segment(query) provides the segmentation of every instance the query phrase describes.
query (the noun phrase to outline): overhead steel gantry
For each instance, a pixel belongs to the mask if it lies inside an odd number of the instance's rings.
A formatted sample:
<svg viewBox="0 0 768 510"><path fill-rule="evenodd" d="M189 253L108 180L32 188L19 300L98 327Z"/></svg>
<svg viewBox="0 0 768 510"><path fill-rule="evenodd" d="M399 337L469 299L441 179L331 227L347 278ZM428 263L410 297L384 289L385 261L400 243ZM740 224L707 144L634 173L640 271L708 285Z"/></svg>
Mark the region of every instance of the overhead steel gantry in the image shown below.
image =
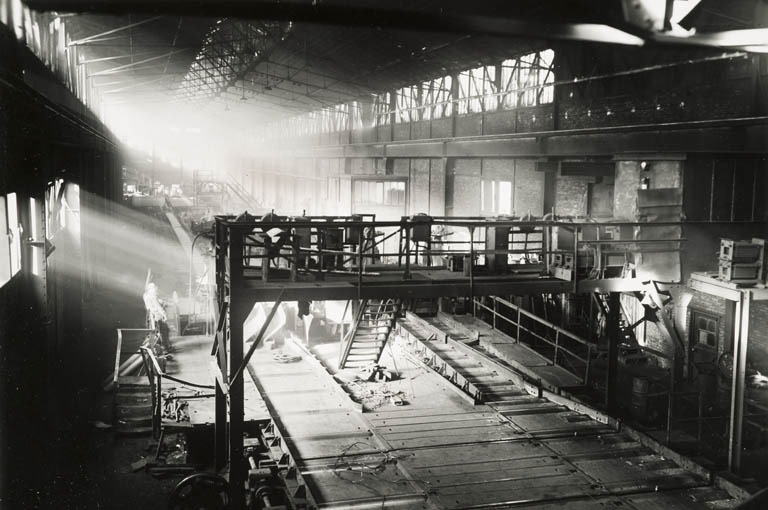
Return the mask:
<svg viewBox="0 0 768 510"><path fill-rule="evenodd" d="M238 221L232 216L216 216L215 228L218 325L213 350L216 379L216 408L215 457L218 470L229 466L230 484L234 501L243 500L248 470L243 447L244 417L243 373L281 301L436 298L580 292L625 292L642 290L645 282L630 272L609 279L599 266L600 252L648 253L667 252L677 257L684 239L648 238L656 227L681 225L677 223L610 223L611 227L634 233L626 239L600 239L599 224L558 221L414 216L395 221L377 221L371 216L281 218L273 215L264 221ZM248 352L244 354L244 322L257 302L273 302L273 307Z"/></svg>
<svg viewBox="0 0 768 510"><path fill-rule="evenodd" d="M288 35L293 25L289 22L283 22L248 20L224 19L218 21L210 30L204 39L202 47L177 90L179 97L188 100L204 100L220 96L240 80L259 63L268 58L272 50Z"/></svg>

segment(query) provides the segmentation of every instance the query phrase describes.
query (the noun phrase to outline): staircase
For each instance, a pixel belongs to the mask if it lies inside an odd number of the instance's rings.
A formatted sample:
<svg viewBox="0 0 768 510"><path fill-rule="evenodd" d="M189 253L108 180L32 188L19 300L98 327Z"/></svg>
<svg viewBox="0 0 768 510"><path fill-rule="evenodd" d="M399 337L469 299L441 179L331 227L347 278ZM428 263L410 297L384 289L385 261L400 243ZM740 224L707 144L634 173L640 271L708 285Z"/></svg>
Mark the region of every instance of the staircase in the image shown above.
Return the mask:
<svg viewBox="0 0 768 510"><path fill-rule="evenodd" d="M665 308L673 300L670 292L660 289L658 283L654 281L650 281L645 284L645 290L641 292L635 292L634 295L644 307L646 314L633 324L628 324L626 312L622 305L620 312L620 329L622 337L622 341L631 345L639 345L634 330L641 322L648 321L654 323L663 336L667 338L674 349L678 359L683 359L684 351L684 344ZM609 308L605 295L594 292L593 297L604 317L608 318ZM683 366L684 374L687 367ZM643 348L649 350L647 346Z"/></svg>
<svg viewBox="0 0 768 510"><path fill-rule="evenodd" d="M395 324L400 306L400 300L362 300L352 327L346 338L346 345L339 362L339 369L360 369L378 363L389 336Z"/></svg>
<svg viewBox="0 0 768 510"><path fill-rule="evenodd" d="M247 210L255 215L266 209L264 209L256 198L233 177L229 174L225 174L226 200L225 198L226 209L230 211L240 211Z"/></svg>
<svg viewBox="0 0 768 510"><path fill-rule="evenodd" d="M146 375L140 376L121 376L115 395L115 425L114 429L119 435L132 436L148 435L153 433L152 417L153 413L153 401L149 381Z"/></svg>
<svg viewBox="0 0 768 510"><path fill-rule="evenodd" d="M634 329L641 321L631 325L628 322L627 316L623 306L620 306L619 317L619 328L622 340L622 342L631 345L639 345L638 341L635 335ZM606 321L609 314L609 307L605 294L593 293L592 295L602 316L606 318Z"/></svg>

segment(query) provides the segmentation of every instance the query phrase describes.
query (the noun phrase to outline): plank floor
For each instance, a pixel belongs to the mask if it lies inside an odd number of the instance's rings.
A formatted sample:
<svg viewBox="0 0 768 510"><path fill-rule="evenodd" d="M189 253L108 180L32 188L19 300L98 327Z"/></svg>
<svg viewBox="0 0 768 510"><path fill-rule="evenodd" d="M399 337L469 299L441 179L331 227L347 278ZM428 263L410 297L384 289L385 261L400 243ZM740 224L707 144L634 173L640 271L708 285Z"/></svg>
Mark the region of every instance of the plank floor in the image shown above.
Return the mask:
<svg viewBox="0 0 768 510"><path fill-rule="evenodd" d="M432 347L445 362L460 369L466 378L484 389L485 402L476 406L461 396L446 378L406 354L405 339L400 336L381 361L400 375L380 390L400 394L406 405L396 406L388 401L379 402L372 412L360 413L318 360L297 348L303 359L290 365L276 362L269 350L258 351L251 362L251 376L291 451L297 465L319 508L581 508L622 507L630 509L657 509L732 508L738 503L723 491L710 486L707 480L640 444L631 437L564 406L530 395L509 376L509 369L483 357L473 356L470 348L451 347L432 340ZM429 332L410 323L413 335L408 340L428 342ZM338 350L338 344L317 344L314 349L327 352L319 360Z"/></svg>

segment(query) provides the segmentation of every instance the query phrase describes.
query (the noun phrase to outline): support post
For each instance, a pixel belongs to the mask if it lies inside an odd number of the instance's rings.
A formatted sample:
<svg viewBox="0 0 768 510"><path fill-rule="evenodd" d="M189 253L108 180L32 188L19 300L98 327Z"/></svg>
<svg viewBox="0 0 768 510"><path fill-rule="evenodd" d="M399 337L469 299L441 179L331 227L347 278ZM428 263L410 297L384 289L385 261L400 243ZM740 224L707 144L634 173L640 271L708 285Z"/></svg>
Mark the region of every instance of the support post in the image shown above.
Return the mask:
<svg viewBox="0 0 768 510"><path fill-rule="evenodd" d="M364 227L360 225L358 232L358 246L357 263L358 267L357 282L357 295L358 299L362 299L363 270L363 248L364 236L363 238Z"/></svg>
<svg viewBox="0 0 768 510"><path fill-rule="evenodd" d="M214 378L215 396L215 420L214 443L214 463L216 471L220 471L226 466L228 459L228 419L227 412L228 406L224 375L227 371L227 351L226 340L228 336L228 318L229 312L228 305L226 301L219 313L218 325L214 334L214 344L211 352L217 373Z"/></svg>
<svg viewBox="0 0 768 510"><path fill-rule="evenodd" d="M574 235L574 240L573 263L573 292L578 294L578 241L579 237L580 229L579 227L574 227L573 231Z"/></svg>
<svg viewBox="0 0 768 510"><path fill-rule="evenodd" d="M473 269L474 265L474 226L469 226L468 228L470 236L470 255L468 263L469 267L469 276L470 296L470 300L474 300L474 273ZM474 307L473 309L473 316L474 314Z"/></svg>
<svg viewBox="0 0 768 510"><path fill-rule="evenodd" d="M491 296L493 309L492 317L493 319L493 329L497 331L497 301L496 296Z"/></svg>
<svg viewBox="0 0 768 510"><path fill-rule="evenodd" d="M736 310L734 334L733 364L729 437L729 456L728 461L729 471L738 474L740 470L743 424L745 385L746 361L749 331L749 319L751 295L749 291L741 291L740 300L736 304Z"/></svg>
<svg viewBox="0 0 768 510"><path fill-rule="evenodd" d="M410 270L410 261L411 227L408 221L406 219L403 226L406 230L405 234L405 266L404 279L411 279Z"/></svg>
<svg viewBox="0 0 768 510"><path fill-rule="evenodd" d="M669 446L671 442L671 435L673 423L674 397L675 395L671 387L668 393L667 413L667 417L665 439L665 445ZM674 369L672 369L670 373L674 373ZM671 377L674 379L674 376Z"/></svg>
<svg viewBox="0 0 768 510"><path fill-rule="evenodd" d="M225 276L227 252L226 245L226 230L224 226L224 220L216 216L215 221L215 264L217 295L217 303L218 309L221 309L226 299Z"/></svg>
<svg viewBox="0 0 768 510"><path fill-rule="evenodd" d="M215 426L214 449L214 454L215 470L218 472L225 468L227 463L227 398L218 380L214 381L215 389Z"/></svg>
<svg viewBox="0 0 768 510"><path fill-rule="evenodd" d="M229 326L230 330L229 347L229 370L236 370L243 363L244 331L244 321L248 313L245 298L241 293L243 282L243 230L235 227L230 227L230 307ZM244 386L242 377L237 377L229 383L229 480L232 500L235 504L234 508L241 508L245 502L245 486L247 471L243 451L244 413Z"/></svg>
<svg viewBox="0 0 768 510"><path fill-rule="evenodd" d="M345 318L348 310L350 306L351 300L347 300L345 306L341 319L339 326L339 365L343 356L344 348L344 328Z"/></svg>
<svg viewBox="0 0 768 510"><path fill-rule="evenodd" d="M619 330L620 294L612 291L608 296L608 313L607 322L608 344L608 363L606 379L606 387L605 402L606 408L610 411L615 410L617 401L618 371L618 363L620 332Z"/></svg>

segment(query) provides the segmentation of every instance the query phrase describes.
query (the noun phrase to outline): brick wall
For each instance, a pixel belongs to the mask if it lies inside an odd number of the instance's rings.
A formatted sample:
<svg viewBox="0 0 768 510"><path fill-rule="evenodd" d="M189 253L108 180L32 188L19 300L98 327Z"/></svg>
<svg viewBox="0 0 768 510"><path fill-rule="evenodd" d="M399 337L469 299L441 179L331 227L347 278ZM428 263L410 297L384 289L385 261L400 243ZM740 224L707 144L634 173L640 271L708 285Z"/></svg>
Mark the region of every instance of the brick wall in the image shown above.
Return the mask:
<svg viewBox="0 0 768 510"><path fill-rule="evenodd" d="M411 159L411 167L409 187L409 214L425 213L429 214L430 190L430 159L418 158Z"/></svg>
<svg viewBox="0 0 768 510"><path fill-rule="evenodd" d="M749 366L764 373L768 373L768 303L761 301L752 301L750 308L750 319L748 353L747 361ZM724 352L732 351L733 338L725 338L726 306L726 300L722 298L687 288L686 292L690 293L692 297L687 310L685 323L680 325L681 334L687 346L690 327L691 314L692 310L698 310L718 317L718 356Z"/></svg>
<svg viewBox="0 0 768 510"><path fill-rule="evenodd" d="M429 207L429 214L433 216L446 216L446 206L445 202L446 194L446 185L445 164L443 158L430 158L430 171L429 182L430 186Z"/></svg>
<svg viewBox="0 0 768 510"><path fill-rule="evenodd" d="M544 213L543 209L544 205L544 183L545 173L536 171L534 162L530 160L515 160L514 201L514 207L518 215L530 213L535 216L541 217Z"/></svg>
<svg viewBox="0 0 768 510"><path fill-rule="evenodd" d="M764 374L768 374L768 302L762 301L752 301L750 311L750 332L747 361L754 368Z"/></svg>
<svg viewBox="0 0 768 510"><path fill-rule="evenodd" d="M455 216L475 216L480 214L480 160L471 158L456 158L452 163L452 167L448 169L446 196L446 213Z"/></svg>
<svg viewBox="0 0 768 510"><path fill-rule="evenodd" d="M558 175L556 183L555 210L556 214L560 216L584 216L587 212L587 201L589 178Z"/></svg>

